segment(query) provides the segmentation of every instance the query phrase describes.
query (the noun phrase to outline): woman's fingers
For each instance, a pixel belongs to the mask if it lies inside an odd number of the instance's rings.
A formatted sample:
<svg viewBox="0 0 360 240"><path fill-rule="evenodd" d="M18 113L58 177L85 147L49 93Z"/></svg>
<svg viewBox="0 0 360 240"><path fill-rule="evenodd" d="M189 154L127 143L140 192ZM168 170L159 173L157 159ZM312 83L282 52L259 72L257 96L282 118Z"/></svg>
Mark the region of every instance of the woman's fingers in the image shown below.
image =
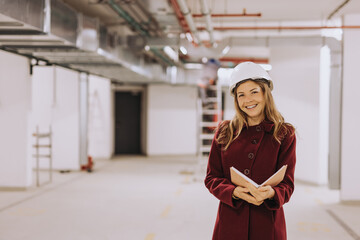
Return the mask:
<svg viewBox="0 0 360 240"><path fill-rule="evenodd" d="M241 193L239 197L244 200L247 201L247 202L258 206L262 204L263 202L264 201L259 201L254 197L247 193Z"/></svg>
<svg viewBox="0 0 360 240"><path fill-rule="evenodd" d="M271 187L269 186L263 186L257 189L262 192L269 191L270 191Z"/></svg>

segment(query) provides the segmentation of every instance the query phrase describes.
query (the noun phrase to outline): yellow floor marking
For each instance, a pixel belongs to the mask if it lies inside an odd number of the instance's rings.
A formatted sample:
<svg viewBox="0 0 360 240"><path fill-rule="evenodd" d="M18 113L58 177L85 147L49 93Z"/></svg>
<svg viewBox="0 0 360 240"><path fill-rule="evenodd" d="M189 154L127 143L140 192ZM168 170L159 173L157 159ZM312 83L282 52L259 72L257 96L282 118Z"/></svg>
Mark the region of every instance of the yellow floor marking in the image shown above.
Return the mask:
<svg viewBox="0 0 360 240"><path fill-rule="evenodd" d="M309 188L305 188L305 192L308 193L312 193L311 189Z"/></svg>
<svg viewBox="0 0 360 240"><path fill-rule="evenodd" d="M155 234L154 233L150 233L146 235L145 240L153 240L155 238Z"/></svg>
<svg viewBox="0 0 360 240"><path fill-rule="evenodd" d="M184 183L186 183L186 184L190 183L190 179L191 177L190 176L186 176L185 181L184 179Z"/></svg>
<svg viewBox="0 0 360 240"><path fill-rule="evenodd" d="M315 199L316 203L320 205L323 205L323 202L319 199Z"/></svg>
<svg viewBox="0 0 360 240"><path fill-rule="evenodd" d="M175 196L180 196L183 191L182 187L181 189L180 187L175 194L177 195Z"/></svg>
<svg viewBox="0 0 360 240"><path fill-rule="evenodd" d="M297 223L298 227L297 227L300 232L331 232L331 230L327 225L319 223L309 222L299 222Z"/></svg>
<svg viewBox="0 0 360 240"><path fill-rule="evenodd" d="M10 213L11 215L18 216L36 216L44 214L47 211L43 209L29 208L18 208Z"/></svg>
<svg viewBox="0 0 360 240"><path fill-rule="evenodd" d="M162 213L161 216L162 218L166 218L168 215L172 207L170 206L172 205L168 205Z"/></svg>

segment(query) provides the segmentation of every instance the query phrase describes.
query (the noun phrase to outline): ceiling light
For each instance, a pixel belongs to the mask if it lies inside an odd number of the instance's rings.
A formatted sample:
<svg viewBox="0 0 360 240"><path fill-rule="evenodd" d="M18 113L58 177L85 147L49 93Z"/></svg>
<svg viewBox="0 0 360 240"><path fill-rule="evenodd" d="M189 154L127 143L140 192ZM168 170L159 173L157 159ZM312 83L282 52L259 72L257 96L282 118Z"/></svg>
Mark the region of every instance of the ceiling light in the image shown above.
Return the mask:
<svg viewBox="0 0 360 240"><path fill-rule="evenodd" d="M169 46L165 46L163 49L166 54L173 60L176 62L178 61L178 56L177 52L176 52Z"/></svg>
<svg viewBox="0 0 360 240"><path fill-rule="evenodd" d="M184 54L182 55L187 55L187 51L185 47L184 46L180 46L180 51Z"/></svg>
<svg viewBox="0 0 360 240"><path fill-rule="evenodd" d="M147 45L144 47L145 51L149 51L150 50L150 46L148 45Z"/></svg>
<svg viewBox="0 0 360 240"><path fill-rule="evenodd" d="M187 63L185 64L184 65L185 69L202 69L202 66L204 65L197 63Z"/></svg>
<svg viewBox="0 0 360 240"><path fill-rule="evenodd" d="M222 51L222 55L226 55L230 49L230 47L228 44Z"/></svg>
<svg viewBox="0 0 360 240"><path fill-rule="evenodd" d="M187 32L186 35L187 40L190 42L194 41L193 40L192 36L190 32Z"/></svg>

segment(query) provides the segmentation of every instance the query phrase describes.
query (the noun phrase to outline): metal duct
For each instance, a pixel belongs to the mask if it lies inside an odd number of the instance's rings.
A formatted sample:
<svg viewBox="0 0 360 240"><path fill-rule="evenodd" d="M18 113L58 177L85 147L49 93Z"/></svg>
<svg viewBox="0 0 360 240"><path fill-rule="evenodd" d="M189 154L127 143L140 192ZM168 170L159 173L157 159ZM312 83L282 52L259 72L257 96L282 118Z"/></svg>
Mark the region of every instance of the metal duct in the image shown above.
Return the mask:
<svg viewBox="0 0 360 240"><path fill-rule="evenodd" d="M62 2L58 0L2 0L0 3L0 48L6 50L45 61L51 64L55 64L81 71L85 71L89 73L101 75L105 77L124 82L131 82L135 79L142 82L155 81L166 81L166 76L165 71L158 63L158 67L143 63L145 62L128 49L124 49L118 43L116 34L108 32L106 27L100 25L97 20L77 13Z"/></svg>
<svg viewBox="0 0 360 240"><path fill-rule="evenodd" d="M76 44L77 37L78 21L78 16L76 12L66 5L56 0L51 0L51 25L50 29L51 33L57 36L67 40L72 43Z"/></svg>
<svg viewBox="0 0 360 240"><path fill-rule="evenodd" d="M77 39L77 46L82 49L92 51L96 51L99 46L99 21L96 19L88 17L80 13L78 16L79 16L79 33Z"/></svg>
<svg viewBox="0 0 360 240"><path fill-rule="evenodd" d="M38 29L38 30L42 30L44 26L44 9L45 5L44 0L0 0L0 13L28 24ZM26 11L23 10L26 9Z"/></svg>

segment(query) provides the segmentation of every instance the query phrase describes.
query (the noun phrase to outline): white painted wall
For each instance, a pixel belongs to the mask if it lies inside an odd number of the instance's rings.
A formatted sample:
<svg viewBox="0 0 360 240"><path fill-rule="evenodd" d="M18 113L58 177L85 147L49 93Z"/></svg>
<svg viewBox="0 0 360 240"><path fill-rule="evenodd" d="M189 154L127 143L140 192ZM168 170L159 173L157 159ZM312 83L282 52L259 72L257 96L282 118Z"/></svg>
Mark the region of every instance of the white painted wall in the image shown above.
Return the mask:
<svg viewBox="0 0 360 240"><path fill-rule="evenodd" d="M111 98L111 83L109 79L102 78L97 76L89 75L89 107L88 130L88 154L94 158L110 158L112 154L112 146L113 144L111 131L112 129L112 114L111 105L112 107Z"/></svg>
<svg viewBox="0 0 360 240"><path fill-rule="evenodd" d="M52 149L53 157L53 169L59 169L80 170L79 155L80 141L79 96L79 73L74 71L59 67L45 66L39 66L33 68L33 85L32 106L33 112L32 125L34 130L37 124L42 131L47 131L49 125L52 124L53 140L53 145ZM48 167L47 162L43 161L42 167Z"/></svg>
<svg viewBox="0 0 360 240"><path fill-rule="evenodd" d="M291 123L296 127L297 135L297 165L295 173L295 177L300 180L317 184L326 184L328 179L324 179L324 171L328 171L326 166L323 166L324 161L321 160L320 145L320 54L320 50L321 46L283 46L277 45L271 47L270 62L272 66L270 73L274 81L274 86L273 95L278 108L285 118L286 121Z"/></svg>
<svg viewBox="0 0 360 240"><path fill-rule="evenodd" d="M197 90L195 86L180 86L158 85L151 85L148 87L147 98L148 105L147 120L147 155L164 155L171 154L175 155L190 154L196 154L196 132L197 121L196 114L196 102Z"/></svg>
<svg viewBox="0 0 360 240"><path fill-rule="evenodd" d="M360 54L360 48L359 44L360 38L360 30L356 29L344 29L343 70L343 88L342 117L341 162L341 185L340 196L342 201L349 201L360 200L360 176L359 172L360 166L360 159L358 150L360 146L359 141L360 130L358 126L360 121L359 94L360 85L359 74L359 63L357 59ZM360 24L360 15L348 15L344 17L344 25L356 25Z"/></svg>
<svg viewBox="0 0 360 240"><path fill-rule="evenodd" d="M31 138L31 133L29 129L28 122L30 112L31 92L30 84L29 63L27 58L6 52L0 50L0 139L0 187L19 188L25 188L31 185L32 172L31 171L31 158L29 150L29 142Z"/></svg>

